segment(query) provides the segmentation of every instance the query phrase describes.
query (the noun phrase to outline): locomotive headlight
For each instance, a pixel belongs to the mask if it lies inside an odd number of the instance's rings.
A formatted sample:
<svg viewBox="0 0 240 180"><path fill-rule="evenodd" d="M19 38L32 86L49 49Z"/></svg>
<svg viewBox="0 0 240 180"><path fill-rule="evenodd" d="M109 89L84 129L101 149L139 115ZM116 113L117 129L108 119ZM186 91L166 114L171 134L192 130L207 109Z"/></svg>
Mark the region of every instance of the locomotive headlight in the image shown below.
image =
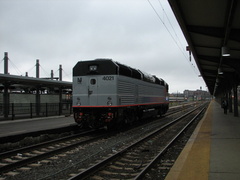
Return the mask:
<svg viewBox="0 0 240 180"><path fill-rule="evenodd" d="M108 97L107 105L110 106L112 106L112 98L110 97Z"/></svg>
<svg viewBox="0 0 240 180"><path fill-rule="evenodd" d="M78 96L77 101L76 105L77 104L79 107L81 105L80 98Z"/></svg>

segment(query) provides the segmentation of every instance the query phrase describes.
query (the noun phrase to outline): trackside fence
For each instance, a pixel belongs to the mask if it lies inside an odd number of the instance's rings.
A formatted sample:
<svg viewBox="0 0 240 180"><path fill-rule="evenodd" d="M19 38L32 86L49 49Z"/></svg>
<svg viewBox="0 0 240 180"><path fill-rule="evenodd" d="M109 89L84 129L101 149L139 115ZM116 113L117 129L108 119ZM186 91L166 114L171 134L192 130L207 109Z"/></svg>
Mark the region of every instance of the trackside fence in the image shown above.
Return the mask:
<svg viewBox="0 0 240 180"><path fill-rule="evenodd" d="M68 102L67 103L63 102L65 103L39 103L41 104L33 103L11 103L7 105L1 104L0 105L0 120L5 120L10 119L14 120L15 119L29 118L40 117L57 116L64 115L68 115L72 114L72 104ZM7 113L7 118L6 116Z"/></svg>

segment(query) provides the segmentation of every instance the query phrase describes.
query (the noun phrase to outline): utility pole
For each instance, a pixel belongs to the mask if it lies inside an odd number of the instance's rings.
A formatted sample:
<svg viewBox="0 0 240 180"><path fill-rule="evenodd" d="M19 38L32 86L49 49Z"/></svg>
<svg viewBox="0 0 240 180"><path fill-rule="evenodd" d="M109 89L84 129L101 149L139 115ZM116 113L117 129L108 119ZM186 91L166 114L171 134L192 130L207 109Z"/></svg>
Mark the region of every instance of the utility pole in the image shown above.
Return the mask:
<svg viewBox="0 0 240 180"><path fill-rule="evenodd" d="M8 52L5 52L4 55L4 74L8 74L8 60L9 60L8 56Z"/></svg>
<svg viewBox="0 0 240 180"><path fill-rule="evenodd" d="M37 59L36 62L36 78L39 78L40 77L40 73L39 69L40 69L39 59Z"/></svg>
<svg viewBox="0 0 240 180"><path fill-rule="evenodd" d="M39 116L40 112L40 89L38 85L36 87L36 94L35 98L36 106L36 115ZM40 73L39 69L40 69L39 59L37 59L36 62L36 78L39 78L40 77Z"/></svg>
<svg viewBox="0 0 240 180"><path fill-rule="evenodd" d="M59 81L62 81L62 69L63 71L62 66L60 63L59 68Z"/></svg>
<svg viewBox="0 0 240 180"><path fill-rule="evenodd" d="M59 115L63 114L62 113L62 87L59 87ZM62 66L60 63L59 68L59 81L62 81Z"/></svg>
<svg viewBox="0 0 240 180"><path fill-rule="evenodd" d="M9 91L8 93L9 88L9 84L6 80L4 83L4 91L3 95L4 103L4 117L7 118L8 118L9 110ZM4 55L4 74L7 75L8 73L8 60L9 60L8 56L8 52L5 52Z"/></svg>
<svg viewBox="0 0 240 180"><path fill-rule="evenodd" d="M51 71L51 80L55 79L54 78L54 74L52 69Z"/></svg>

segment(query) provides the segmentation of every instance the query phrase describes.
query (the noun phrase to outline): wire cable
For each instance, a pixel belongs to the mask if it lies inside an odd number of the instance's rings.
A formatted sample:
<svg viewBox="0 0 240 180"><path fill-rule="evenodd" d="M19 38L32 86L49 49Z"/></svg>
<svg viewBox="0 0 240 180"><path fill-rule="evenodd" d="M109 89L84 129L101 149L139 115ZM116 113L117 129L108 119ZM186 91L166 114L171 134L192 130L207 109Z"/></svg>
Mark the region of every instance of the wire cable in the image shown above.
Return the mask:
<svg viewBox="0 0 240 180"><path fill-rule="evenodd" d="M170 35L173 40L180 50L185 57L188 58L186 56L181 49L181 47L180 47L175 39L169 29L164 22L154 7L150 1L151 0L148 0L149 3L155 13L160 21L161 21L164 26Z"/></svg>
<svg viewBox="0 0 240 180"><path fill-rule="evenodd" d="M50 73L48 74L46 70L40 65L40 67L44 72L47 77L51 74Z"/></svg>
<svg viewBox="0 0 240 180"><path fill-rule="evenodd" d="M170 35L172 39L175 43L185 58L189 63L188 58L178 43L172 34L169 29L166 25L164 21L162 19L157 11L153 5L150 1L151 0L147 0L149 4L150 5L157 16L158 18L164 26L165 27L167 31ZM194 65L191 63L191 64L196 75L198 75L198 74ZM158 1L160 4L163 10L164 10L162 5L159 0ZM174 29L172 25L171 24L172 28L173 29ZM168 18L167 19L170 21ZM183 46L181 43L180 44Z"/></svg>
<svg viewBox="0 0 240 180"><path fill-rule="evenodd" d="M17 73L20 73L17 75L24 75L22 73L12 61L8 58L8 59L10 63Z"/></svg>
<svg viewBox="0 0 240 180"><path fill-rule="evenodd" d="M32 67L27 71L25 72L30 72L34 69L36 65L35 65Z"/></svg>
<svg viewBox="0 0 240 180"><path fill-rule="evenodd" d="M61 71L63 72L65 76L63 77L70 77L71 78L70 74L71 76L71 73L66 74L68 73L67 72L63 70Z"/></svg>
<svg viewBox="0 0 240 180"><path fill-rule="evenodd" d="M161 0L158 0L159 3L168 21L172 29L172 30L174 33L178 41L181 45L183 48L184 46L181 42L172 24L169 18L168 19L168 14L166 13L164 8L161 2L159 1Z"/></svg>

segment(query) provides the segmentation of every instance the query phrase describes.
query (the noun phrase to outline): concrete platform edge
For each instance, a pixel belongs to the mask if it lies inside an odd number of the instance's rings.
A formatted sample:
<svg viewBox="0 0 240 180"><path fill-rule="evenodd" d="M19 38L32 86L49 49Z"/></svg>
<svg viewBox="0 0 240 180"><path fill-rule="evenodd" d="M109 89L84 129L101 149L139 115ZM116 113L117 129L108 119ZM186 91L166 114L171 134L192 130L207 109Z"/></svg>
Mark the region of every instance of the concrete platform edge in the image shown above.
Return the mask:
<svg viewBox="0 0 240 180"><path fill-rule="evenodd" d="M197 180L197 179L201 180L208 179L209 167L210 145L211 145L210 141L211 129L208 128L210 122L211 124L210 117L208 117L212 115L211 101L210 104L204 116L199 123L188 141L186 145L166 177L165 180L178 180L185 179L183 180L192 179ZM207 145L204 147L196 141L202 140L200 141L202 141L204 137L205 140ZM202 160L202 164L198 163L198 157L203 157ZM206 119L208 119L208 125L204 125L206 124ZM194 154L198 153L198 155L197 156ZM189 164L193 164L190 167ZM203 149L201 148L206 148L208 149ZM198 149L197 151L195 150Z"/></svg>

